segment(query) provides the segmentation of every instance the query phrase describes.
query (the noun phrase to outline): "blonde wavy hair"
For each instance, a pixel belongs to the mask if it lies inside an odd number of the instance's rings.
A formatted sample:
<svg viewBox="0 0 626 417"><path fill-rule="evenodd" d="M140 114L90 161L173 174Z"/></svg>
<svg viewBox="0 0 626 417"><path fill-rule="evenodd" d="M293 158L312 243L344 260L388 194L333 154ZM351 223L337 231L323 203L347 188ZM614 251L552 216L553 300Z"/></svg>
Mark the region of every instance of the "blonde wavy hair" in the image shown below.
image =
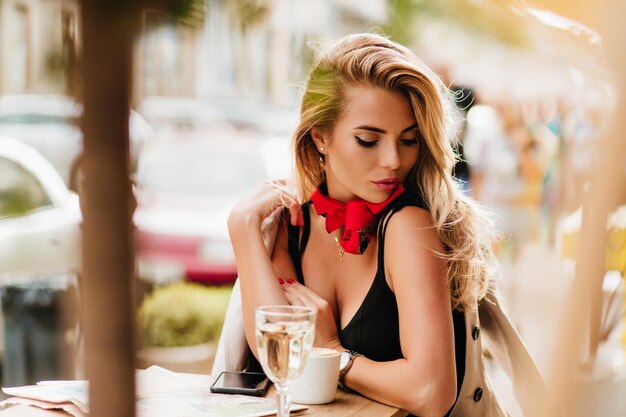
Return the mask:
<svg viewBox="0 0 626 417"><path fill-rule="evenodd" d="M373 34L358 34L345 37L320 56L307 81L301 104L300 119L293 137L296 183L303 199L307 201L317 186L326 180L323 161L311 138L311 128L317 128L331 133L345 106L345 89L351 86L371 86L391 92L401 92L409 99L415 114L420 134L420 144L417 162L405 180L405 187L420 194L426 204L446 253L440 254L447 262L447 275L453 308L461 310L475 307L475 301L483 298L492 287L487 271L491 258L491 221L479 206L461 192L451 173L457 157L451 146L452 122L456 113L450 92L438 77L408 49L382 36Z"/></svg>

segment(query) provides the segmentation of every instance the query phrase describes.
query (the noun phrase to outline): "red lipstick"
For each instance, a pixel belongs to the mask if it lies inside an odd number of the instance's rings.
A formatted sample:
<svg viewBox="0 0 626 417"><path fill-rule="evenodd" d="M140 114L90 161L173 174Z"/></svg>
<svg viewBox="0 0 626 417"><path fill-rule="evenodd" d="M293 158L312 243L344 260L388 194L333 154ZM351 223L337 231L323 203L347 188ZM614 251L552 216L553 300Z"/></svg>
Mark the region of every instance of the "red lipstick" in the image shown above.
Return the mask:
<svg viewBox="0 0 626 417"><path fill-rule="evenodd" d="M380 188L384 190L393 190L399 185L400 181L398 178L387 178L382 180L372 181L372 182Z"/></svg>

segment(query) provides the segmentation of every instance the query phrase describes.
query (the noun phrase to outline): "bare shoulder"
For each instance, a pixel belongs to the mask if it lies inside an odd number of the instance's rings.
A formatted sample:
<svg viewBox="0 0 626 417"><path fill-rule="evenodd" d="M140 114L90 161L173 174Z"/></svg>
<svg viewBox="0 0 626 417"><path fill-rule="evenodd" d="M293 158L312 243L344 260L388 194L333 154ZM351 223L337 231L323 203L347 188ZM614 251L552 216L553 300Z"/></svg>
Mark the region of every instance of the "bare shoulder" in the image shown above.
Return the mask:
<svg viewBox="0 0 626 417"><path fill-rule="evenodd" d="M429 212L422 208L414 206L405 206L397 212L393 214L388 223L385 236L385 245L393 250L398 246L402 247L408 243L415 244L433 249L441 249L441 243Z"/></svg>
<svg viewBox="0 0 626 417"><path fill-rule="evenodd" d="M443 251L443 246L439 238L429 212L425 209L413 206L406 206L394 214L389 220L385 234L384 261L387 281L391 289L395 292L406 285L413 285L419 282L423 285L427 282L431 285L439 286L445 279L445 263L440 255Z"/></svg>

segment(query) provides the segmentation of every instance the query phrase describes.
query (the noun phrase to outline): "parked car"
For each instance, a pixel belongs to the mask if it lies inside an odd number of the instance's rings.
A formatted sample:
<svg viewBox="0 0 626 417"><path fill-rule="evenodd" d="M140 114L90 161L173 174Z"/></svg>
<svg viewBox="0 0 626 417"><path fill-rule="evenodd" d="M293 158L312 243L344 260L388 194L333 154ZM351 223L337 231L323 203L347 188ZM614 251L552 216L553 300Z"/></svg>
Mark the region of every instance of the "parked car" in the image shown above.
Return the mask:
<svg viewBox="0 0 626 417"><path fill-rule="evenodd" d="M174 140L153 143L143 151L139 161L137 179L137 207L134 218L137 229L137 254L140 276L155 283L186 277L188 280L217 284L233 282L236 276L236 269L226 223L228 215L234 204L267 177L262 155L263 142L258 140L238 140L223 137L219 140Z"/></svg>
<svg viewBox="0 0 626 417"><path fill-rule="evenodd" d="M45 158L31 147L17 140L0 136L0 285L18 279L30 279L34 277L76 272L80 270L81 262L81 212L77 195L67 189L59 174Z"/></svg>
<svg viewBox="0 0 626 417"><path fill-rule="evenodd" d="M221 137L228 133L231 137L234 133L234 128L227 120L224 114L219 108L199 99L182 97L148 96L143 99L138 107L138 111L154 129L157 139L169 138L175 135L178 139L193 136L200 136L209 132L221 132L217 137Z"/></svg>
<svg viewBox="0 0 626 417"><path fill-rule="evenodd" d="M266 137L285 136L290 136L295 129L299 118L299 108L293 106L279 106L261 102L231 99L223 99L213 98L208 102L212 105L220 109L226 119L237 129L251 132L255 132Z"/></svg>
<svg viewBox="0 0 626 417"><path fill-rule="evenodd" d="M82 112L82 105L65 96L51 95L36 95L9 95L0 97L0 134L20 140L34 148L44 156L58 172L65 183L73 190L77 190L83 144L82 132L79 125ZM151 126L136 112L132 111L129 118L131 168L135 167L140 149L153 133Z"/></svg>

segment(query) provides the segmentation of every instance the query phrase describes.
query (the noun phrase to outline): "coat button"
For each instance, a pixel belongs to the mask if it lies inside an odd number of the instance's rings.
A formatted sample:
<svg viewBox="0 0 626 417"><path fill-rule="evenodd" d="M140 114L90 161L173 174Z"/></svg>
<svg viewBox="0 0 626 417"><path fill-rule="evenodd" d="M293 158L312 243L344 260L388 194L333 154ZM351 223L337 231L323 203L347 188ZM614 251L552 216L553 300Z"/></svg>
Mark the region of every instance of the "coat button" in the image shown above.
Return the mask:
<svg viewBox="0 0 626 417"><path fill-rule="evenodd" d="M482 388L477 388L474 393L474 394L473 398L475 402L479 402L481 400L483 393L483 392Z"/></svg>
<svg viewBox="0 0 626 417"><path fill-rule="evenodd" d="M472 337L475 341L476 340L479 338L480 332L480 328L477 326L476 325L473 329L472 333Z"/></svg>

